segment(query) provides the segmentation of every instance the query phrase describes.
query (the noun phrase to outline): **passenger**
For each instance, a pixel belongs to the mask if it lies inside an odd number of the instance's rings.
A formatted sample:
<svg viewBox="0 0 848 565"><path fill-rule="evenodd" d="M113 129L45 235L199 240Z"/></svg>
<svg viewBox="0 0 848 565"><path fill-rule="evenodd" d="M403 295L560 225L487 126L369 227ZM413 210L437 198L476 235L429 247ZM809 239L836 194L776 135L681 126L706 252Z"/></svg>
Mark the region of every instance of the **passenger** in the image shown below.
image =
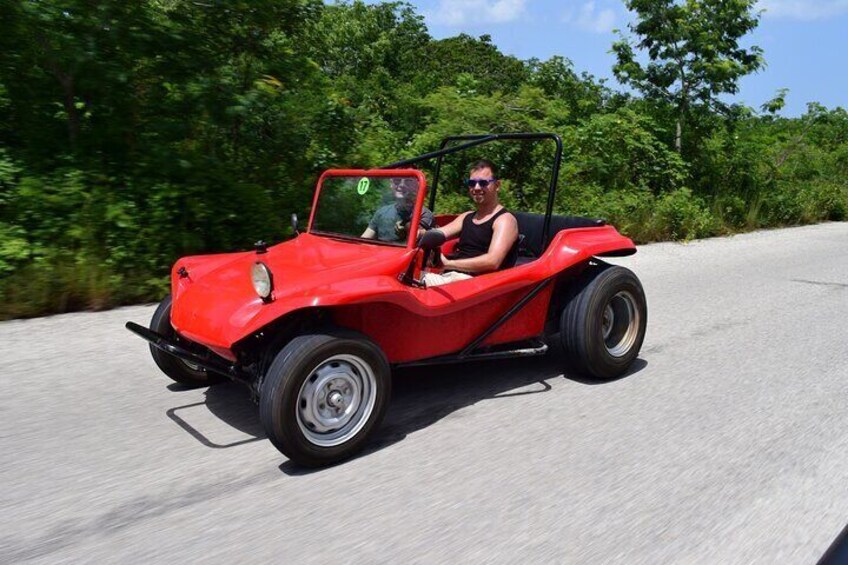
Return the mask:
<svg viewBox="0 0 848 565"><path fill-rule="evenodd" d="M449 240L459 236L459 241L454 253L448 257L441 255L444 270L443 274L425 273L424 283L429 287L467 279L474 275L505 269L514 266L517 256L518 228L517 219L499 203L499 191L501 183L497 176L496 166L489 160L480 160L472 165L469 177L466 182L470 195L476 206L476 211L470 211L460 215L444 227L439 228Z"/></svg>
<svg viewBox="0 0 848 565"><path fill-rule="evenodd" d="M395 202L381 207L375 212L361 238L374 239L390 242L405 241L407 236L418 192L418 182L415 178L405 177L391 178L391 187ZM423 207L419 224L418 236L434 226L434 216L428 208Z"/></svg>

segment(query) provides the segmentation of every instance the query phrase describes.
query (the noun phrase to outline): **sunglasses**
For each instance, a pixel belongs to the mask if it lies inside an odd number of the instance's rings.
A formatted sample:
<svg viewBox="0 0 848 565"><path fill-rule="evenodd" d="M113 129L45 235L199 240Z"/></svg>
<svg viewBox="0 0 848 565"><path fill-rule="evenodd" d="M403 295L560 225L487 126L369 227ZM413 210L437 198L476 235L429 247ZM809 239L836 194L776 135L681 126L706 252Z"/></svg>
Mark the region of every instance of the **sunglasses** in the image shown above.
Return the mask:
<svg viewBox="0 0 848 565"><path fill-rule="evenodd" d="M399 189L409 191L417 190L417 182L413 180L401 180L393 179L391 182L391 187L394 189Z"/></svg>
<svg viewBox="0 0 848 565"><path fill-rule="evenodd" d="M478 185L482 188L488 188L490 184L497 182L497 179L493 178L491 179L467 179L465 182L466 186L470 189Z"/></svg>

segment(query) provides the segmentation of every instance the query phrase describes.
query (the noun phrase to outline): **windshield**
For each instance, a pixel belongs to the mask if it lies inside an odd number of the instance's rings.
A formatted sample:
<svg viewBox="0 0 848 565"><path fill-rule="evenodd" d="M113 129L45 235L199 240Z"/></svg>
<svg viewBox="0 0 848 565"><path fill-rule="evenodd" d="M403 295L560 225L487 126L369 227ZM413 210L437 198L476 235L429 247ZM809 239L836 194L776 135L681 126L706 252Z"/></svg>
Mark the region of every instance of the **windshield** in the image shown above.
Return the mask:
<svg viewBox="0 0 848 565"><path fill-rule="evenodd" d="M413 213L419 190L418 178L408 176L398 177L356 176L330 176L325 178L321 187L310 231L340 236L373 240L403 246L407 241Z"/></svg>

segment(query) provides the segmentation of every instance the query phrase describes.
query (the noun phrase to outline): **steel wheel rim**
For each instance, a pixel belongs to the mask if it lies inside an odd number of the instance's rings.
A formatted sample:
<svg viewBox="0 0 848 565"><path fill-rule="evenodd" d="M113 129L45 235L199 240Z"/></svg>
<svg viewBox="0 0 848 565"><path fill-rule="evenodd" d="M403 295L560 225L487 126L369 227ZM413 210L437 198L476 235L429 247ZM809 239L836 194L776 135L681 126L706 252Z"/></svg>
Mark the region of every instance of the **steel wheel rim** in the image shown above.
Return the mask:
<svg viewBox="0 0 848 565"><path fill-rule="evenodd" d="M190 370L199 374L199 376L204 377L206 376L206 370L198 365L184 359L178 358L181 363ZM183 340L174 330L173 335L176 342L180 344Z"/></svg>
<svg viewBox="0 0 848 565"><path fill-rule="evenodd" d="M201 373L205 373L205 370L198 365L195 364L190 362L183 359L179 360L189 369L196 372Z"/></svg>
<svg viewBox="0 0 848 565"><path fill-rule="evenodd" d="M377 384L375 375L370 365L358 356L347 354L333 356L323 361L312 370L304 381L298 394L296 410L296 418L299 429L307 440L314 445L322 447L331 447L343 444L357 435L367 422L375 406Z"/></svg>
<svg viewBox="0 0 848 565"><path fill-rule="evenodd" d="M198 373L198 377L205 378L206 376L206 370L198 365L184 359L178 358L179 362L183 364L186 368L193 372ZM185 340L169 325L171 330L171 334L174 339L177 343L181 343ZM170 316L170 311L168 315Z"/></svg>
<svg viewBox="0 0 848 565"><path fill-rule="evenodd" d="M613 296L604 308L602 316L602 335L607 352L613 357L620 358L628 354L634 345L638 337L640 324L640 313L636 305L636 301L633 295L627 291L620 291Z"/></svg>

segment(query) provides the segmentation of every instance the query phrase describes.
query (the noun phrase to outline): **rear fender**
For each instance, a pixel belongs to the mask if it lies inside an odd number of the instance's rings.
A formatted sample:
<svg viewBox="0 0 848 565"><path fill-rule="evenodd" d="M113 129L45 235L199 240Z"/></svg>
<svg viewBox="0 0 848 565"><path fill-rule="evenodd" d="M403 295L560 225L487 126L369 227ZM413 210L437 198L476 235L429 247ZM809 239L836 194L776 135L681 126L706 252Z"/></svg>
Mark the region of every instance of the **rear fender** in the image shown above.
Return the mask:
<svg viewBox="0 0 848 565"><path fill-rule="evenodd" d="M632 240L622 235L612 226L581 228L564 230L557 233L543 256L543 263L546 263L551 275L558 273L576 264L581 263L593 257L604 256L627 256L636 253L636 247Z"/></svg>
<svg viewBox="0 0 848 565"><path fill-rule="evenodd" d="M560 312L570 298L574 283L592 262L604 264L602 260L592 258L614 256L628 256L636 253L636 248L631 239L623 236L612 226L563 230L557 234L545 254L549 256L546 261L550 276L556 276L556 283L549 306L546 322L546 331L550 333L558 330Z"/></svg>

